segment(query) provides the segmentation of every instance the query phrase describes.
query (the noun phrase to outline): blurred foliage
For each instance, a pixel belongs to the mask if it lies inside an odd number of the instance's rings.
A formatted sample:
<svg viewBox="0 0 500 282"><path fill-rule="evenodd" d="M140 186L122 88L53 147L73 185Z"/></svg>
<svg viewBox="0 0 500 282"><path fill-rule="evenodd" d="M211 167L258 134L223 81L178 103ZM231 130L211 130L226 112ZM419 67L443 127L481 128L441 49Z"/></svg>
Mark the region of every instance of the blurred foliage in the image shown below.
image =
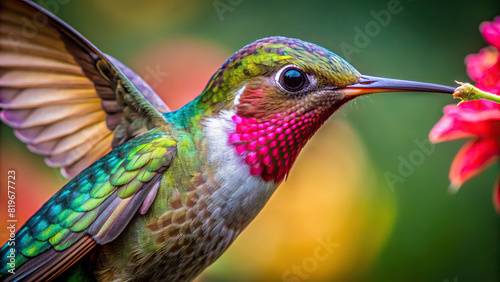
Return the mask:
<svg viewBox="0 0 500 282"><path fill-rule="evenodd" d="M200 277L200 281L246 280L281 280L287 277L307 281L331 280L352 281L500 281L500 221L491 204L492 187L499 167L495 166L463 186L456 195L447 191L449 166L462 141L437 145L402 181L391 186L386 180L386 172L397 174L402 161L422 150L414 143L426 141L428 132L441 116L443 105L458 102L445 95L405 93L393 93L363 97L342 109L308 144L299 158L288 180L277 192L263 211L227 252ZM295 37L318 44L346 57L361 73L453 85L455 80L468 81L463 62L465 56L486 46L478 30L480 23L500 14L499 0L469 1L399 1L399 12L378 29L373 29L374 15L398 1L266 1L262 0L168 1L151 0L105 1L74 1L59 5L57 14L101 49L133 67L140 75L147 76L157 67L166 74L157 84L153 76L147 79L173 109L197 95L211 75L231 53L259 38L272 35ZM11 168L17 168L22 179L18 190L30 191L19 196L20 217L26 217L66 182L55 169L46 168L41 157L30 154L3 123L1 129L2 176ZM329 238L339 246L323 261L313 255L320 242ZM363 47L355 44L358 28L363 31L372 24L369 36ZM315 270L303 272L308 276L284 275L295 266ZM346 44L356 47L358 52L346 55L341 49ZM5 233L0 233L2 241L7 238Z"/></svg>

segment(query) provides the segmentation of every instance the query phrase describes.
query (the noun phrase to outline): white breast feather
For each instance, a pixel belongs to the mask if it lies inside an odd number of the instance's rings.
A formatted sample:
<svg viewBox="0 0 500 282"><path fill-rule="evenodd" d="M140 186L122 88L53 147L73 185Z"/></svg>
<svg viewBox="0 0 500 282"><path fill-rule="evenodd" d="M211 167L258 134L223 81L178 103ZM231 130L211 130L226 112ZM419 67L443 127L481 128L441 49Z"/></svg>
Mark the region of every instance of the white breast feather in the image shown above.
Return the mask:
<svg viewBox="0 0 500 282"><path fill-rule="evenodd" d="M249 166L244 161L243 156L238 155L233 145L228 143L228 134L234 131L235 125L231 117L235 114L235 110L227 110L222 112L218 117L209 118L206 123L205 132L208 143L207 160L209 165L216 167L215 180L222 186L212 196L213 202L208 206L208 210L212 212L214 210L220 208L221 216L227 219L242 217L240 220L247 220L251 221L263 207L278 185L272 181L266 182L259 176L254 176L250 174Z"/></svg>

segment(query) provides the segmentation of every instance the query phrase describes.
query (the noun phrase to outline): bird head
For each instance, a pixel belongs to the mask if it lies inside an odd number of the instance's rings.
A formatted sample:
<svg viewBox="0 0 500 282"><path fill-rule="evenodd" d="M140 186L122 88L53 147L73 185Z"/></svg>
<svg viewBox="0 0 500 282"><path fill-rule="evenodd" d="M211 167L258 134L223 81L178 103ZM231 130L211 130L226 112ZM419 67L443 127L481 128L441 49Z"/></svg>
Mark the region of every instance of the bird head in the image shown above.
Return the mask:
<svg viewBox="0 0 500 282"><path fill-rule="evenodd" d="M229 142L248 165L252 175L261 176L264 180L279 182L284 179L301 149L328 117L347 102L358 96L371 93L398 91L416 91L453 93L454 88L439 85L361 75L353 66L339 56L328 50L317 45L299 40L283 37L268 37L256 41L244 47L227 60L212 78L203 94L199 97L201 104L214 110L218 113L222 110L231 110L234 127L228 134Z"/></svg>

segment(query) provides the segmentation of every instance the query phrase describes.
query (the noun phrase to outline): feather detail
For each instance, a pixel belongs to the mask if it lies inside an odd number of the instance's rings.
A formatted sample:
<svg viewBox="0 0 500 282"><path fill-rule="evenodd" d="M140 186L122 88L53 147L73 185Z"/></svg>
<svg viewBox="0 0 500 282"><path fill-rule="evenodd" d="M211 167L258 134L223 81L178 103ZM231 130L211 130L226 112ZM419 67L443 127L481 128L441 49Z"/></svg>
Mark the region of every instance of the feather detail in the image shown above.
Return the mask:
<svg viewBox="0 0 500 282"><path fill-rule="evenodd" d="M42 107L34 109L18 110L15 111L11 110L6 110L2 111L1 116L5 123L16 128L25 128L43 125L51 124L62 120L68 118L89 113L91 112L100 110L100 105L94 101L89 101L88 103L84 103L64 105L58 105Z"/></svg>
<svg viewBox="0 0 500 282"><path fill-rule="evenodd" d="M159 112L167 112L168 108L143 80L132 71L116 60L102 53L78 33L61 21L31 2L15 0L1 0L0 5L0 106L3 110L0 114L0 118L8 125L14 128L16 136L28 145L29 150L46 156L46 163L55 167L60 167L63 174L68 177L72 177L113 148L150 129L153 125L162 126L166 122ZM112 133L119 128L117 137ZM97 149L90 148L98 144ZM143 95L138 91L145 91Z"/></svg>
<svg viewBox="0 0 500 282"><path fill-rule="evenodd" d="M65 178L71 178L79 172L85 168L93 163L95 159L98 159L103 156L110 151L112 137L110 133L109 135L105 136L102 140L95 145L93 147L85 156L72 164L64 167L61 172Z"/></svg>
<svg viewBox="0 0 500 282"><path fill-rule="evenodd" d="M146 197L141 206L139 212L142 215L144 215L149 209L153 202L156 197L156 195L160 186L160 181L157 181L154 185L153 187Z"/></svg>
<svg viewBox="0 0 500 282"><path fill-rule="evenodd" d="M79 116L74 117L66 119L50 124L46 126L41 126L33 127L26 129L16 129L16 136L24 142L27 142L35 144L45 142L67 136L78 131L79 130L92 124L97 123L102 120L105 114L100 111L96 111L85 115Z"/></svg>
<svg viewBox="0 0 500 282"><path fill-rule="evenodd" d="M28 281L49 281L51 280L63 272L85 255L96 245L95 241L89 236L84 236L78 243L62 252L57 251L53 249L48 250L43 256L39 256L32 259L26 263L26 267L24 267L18 271L16 271L16 275L12 275L5 280L6 282L11 281L19 281L23 280ZM40 268L44 268L48 271L39 271Z"/></svg>
<svg viewBox="0 0 500 282"><path fill-rule="evenodd" d="M94 101L99 98L96 92L93 88L84 89L56 88L28 88L21 90L9 88L11 89L1 89L0 102L0 107L7 109L20 109L35 108L49 105L73 103L81 103L89 100Z"/></svg>
<svg viewBox="0 0 500 282"><path fill-rule="evenodd" d="M0 55L0 67L3 69L13 69L17 70L38 71L47 71L61 73L72 74L82 76L83 74L81 68L75 65L48 58L32 55L22 55L15 53L2 52Z"/></svg>
<svg viewBox="0 0 500 282"><path fill-rule="evenodd" d="M142 136L113 150L84 170L61 189L31 218L25 224L16 235L16 247L20 251L16 257L16 266L23 277L41 277L45 278L57 275L66 269L97 244L106 244L117 238L143 206L150 206L154 200L160 178L169 167L176 153L176 142L163 133L156 129L148 132ZM141 167L130 172L135 176L128 183L116 185L110 179L122 177L122 169L126 169L131 162L133 168ZM152 161L159 158L164 163L153 173L151 178L141 174L142 170L150 172L149 166L158 166ZM2 254L8 250L5 244L0 251L0 264L5 266L4 260L8 258ZM127 193L120 198L119 189L124 189ZM109 144L111 138L104 138L104 144ZM133 182L134 189L125 188ZM149 156L149 160L144 161L143 156ZM153 154L161 147L160 154ZM99 146L92 146L92 150ZM85 152L85 157L90 154ZM75 151L69 150L69 154Z"/></svg>
<svg viewBox="0 0 500 282"><path fill-rule="evenodd" d="M77 75L73 75L50 73L38 71L9 70L2 70L0 73L0 87L13 88L50 87L60 87L83 88L90 88L94 85L85 77Z"/></svg>

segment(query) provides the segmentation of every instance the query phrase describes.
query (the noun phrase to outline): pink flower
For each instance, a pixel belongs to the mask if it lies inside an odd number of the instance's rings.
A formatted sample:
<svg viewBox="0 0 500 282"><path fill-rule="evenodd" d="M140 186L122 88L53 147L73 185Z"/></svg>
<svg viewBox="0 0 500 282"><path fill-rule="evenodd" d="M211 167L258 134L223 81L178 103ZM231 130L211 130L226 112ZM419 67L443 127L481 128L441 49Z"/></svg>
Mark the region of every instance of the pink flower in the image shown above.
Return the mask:
<svg viewBox="0 0 500 282"><path fill-rule="evenodd" d="M452 163L449 175L452 186L458 188L464 183L483 171L492 164L498 161L500 153L500 105L494 102L482 100L464 102L459 105L449 105L444 108L444 115L431 131L429 137L434 143L464 138L470 139L459 151ZM492 22L485 22L481 24L480 31L487 42L492 45L482 49L476 54L468 55L465 60L468 74L476 83L476 88L492 93L500 95L500 16ZM496 210L500 214L500 177L495 184L493 199Z"/></svg>

